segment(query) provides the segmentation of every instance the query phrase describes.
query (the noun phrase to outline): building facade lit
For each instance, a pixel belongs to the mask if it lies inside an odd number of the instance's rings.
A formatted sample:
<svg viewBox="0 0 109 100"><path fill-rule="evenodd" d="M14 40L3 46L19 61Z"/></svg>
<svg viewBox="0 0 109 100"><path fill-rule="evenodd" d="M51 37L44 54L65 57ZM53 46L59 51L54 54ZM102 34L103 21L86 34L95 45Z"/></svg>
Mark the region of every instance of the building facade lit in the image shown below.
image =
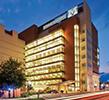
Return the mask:
<svg viewBox="0 0 109 100"><path fill-rule="evenodd" d="M18 38L18 34L17 32L13 30L9 31L10 30L5 29L4 25L0 24L0 64L5 61L8 60L10 59L8 58L11 58L23 63L22 66L23 68L24 66L23 67L24 63L24 58L25 56L24 57L25 48L24 50L25 44L25 43L22 39ZM20 96L20 89L15 89L14 92L14 96L16 97ZM3 95L2 96L2 97L7 98L9 97L8 91L4 91ZM11 98L13 95L13 90L10 90Z"/></svg>
<svg viewBox="0 0 109 100"><path fill-rule="evenodd" d="M64 42L63 31L61 30L57 30L59 31L54 32L35 41L27 45L26 44L25 50L26 50L25 54L25 58L26 64L25 64L27 69L26 72L27 76L27 80L32 82L32 85L37 87L37 85L44 85L55 84L61 82L62 82L62 81L64 77Z"/></svg>
<svg viewBox="0 0 109 100"><path fill-rule="evenodd" d="M59 16L51 20L43 25L39 27L37 25L33 25L19 34L19 38L23 39L26 43L25 48L25 62L26 70L27 82L30 82L34 89L38 90L39 89L44 89L44 87L52 87L52 89L63 90L64 92L83 91L94 91L99 89L99 56L98 37L98 33L94 25L91 20L91 17L90 10L86 2L84 0L84 2L76 6L65 12Z"/></svg>
<svg viewBox="0 0 109 100"><path fill-rule="evenodd" d="M24 56L25 58L24 54L25 48L24 50L25 42L19 38L18 37L18 33L12 30L13 31L10 31L6 30L4 26L2 25L0 25L0 63L4 61L4 60L8 60L10 57L17 60L21 62L24 62Z"/></svg>

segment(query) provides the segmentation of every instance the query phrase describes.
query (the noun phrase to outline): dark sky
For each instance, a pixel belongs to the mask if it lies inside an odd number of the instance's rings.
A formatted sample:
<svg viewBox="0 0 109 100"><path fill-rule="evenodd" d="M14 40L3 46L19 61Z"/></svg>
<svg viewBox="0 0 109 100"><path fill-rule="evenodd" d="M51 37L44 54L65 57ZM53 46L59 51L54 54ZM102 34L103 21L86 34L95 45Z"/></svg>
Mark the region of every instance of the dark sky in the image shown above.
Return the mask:
<svg viewBox="0 0 109 100"><path fill-rule="evenodd" d="M22 31L26 28L32 25L32 24L36 24L39 26L48 21L56 16L73 7L77 4L81 3L83 1L81 0L0 0L0 23L4 25L5 25L6 28L10 30L13 29L17 31L17 32L21 32ZM87 0L88 3L91 9L92 16L92 20L95 25L96 26L99 33L99 38L100 56L100 67L101 65L100 71L109 72L109 0Z"/></svg>

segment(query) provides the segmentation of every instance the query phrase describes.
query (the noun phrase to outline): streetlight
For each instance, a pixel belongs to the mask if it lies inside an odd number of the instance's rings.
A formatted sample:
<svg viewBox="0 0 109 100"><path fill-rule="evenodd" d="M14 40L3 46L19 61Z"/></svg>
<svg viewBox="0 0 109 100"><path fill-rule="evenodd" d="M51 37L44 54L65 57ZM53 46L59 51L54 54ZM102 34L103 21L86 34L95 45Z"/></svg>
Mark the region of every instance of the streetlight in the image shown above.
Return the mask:
<svg viewBox="0 0 109 100"><path fill-rule="evenodd" d="M28 81L27 84L27 91L31 90L32 89L32 85L31 81Z"/></svg>

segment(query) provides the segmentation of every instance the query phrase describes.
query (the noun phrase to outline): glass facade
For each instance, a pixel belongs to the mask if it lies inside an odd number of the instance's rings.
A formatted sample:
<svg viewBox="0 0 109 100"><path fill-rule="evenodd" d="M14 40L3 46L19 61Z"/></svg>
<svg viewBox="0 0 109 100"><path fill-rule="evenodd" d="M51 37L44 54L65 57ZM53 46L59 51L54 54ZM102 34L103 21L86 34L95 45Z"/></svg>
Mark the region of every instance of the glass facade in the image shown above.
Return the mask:
<svg viewBox="0 0 109 100"><path fill-rule="evenodd" d="M26 70L27 79L29 82L30 80L33 87L37 87L37 85L43 85L56 84L63 81L61 80L65 77L64 72L64 39L63 30L60 29L55 32L51 33L50 34L38 39L39 40L36 40L31 43L26 45L25 50L26 51L25 54Z"/></svg>
<svg viewBox="0 0 109 100"><path fill-rule="evenodd" d="M80 55L79 52L79 26L78 25L74 25L74 49L75 53L74 51L75 55L75 90L79 90L80 88L80 63L79 58L80 60L79 55Z"/></svg>

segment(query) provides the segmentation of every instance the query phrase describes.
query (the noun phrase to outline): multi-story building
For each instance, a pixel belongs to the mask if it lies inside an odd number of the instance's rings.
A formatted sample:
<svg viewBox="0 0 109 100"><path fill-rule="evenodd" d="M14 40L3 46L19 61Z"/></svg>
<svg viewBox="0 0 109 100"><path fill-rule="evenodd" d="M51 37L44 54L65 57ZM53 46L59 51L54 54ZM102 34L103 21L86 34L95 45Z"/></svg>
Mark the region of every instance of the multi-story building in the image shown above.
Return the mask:
<svg viewBox="0 0 109 100"><path fill-rule="evenodd" d="M100 85L97 83L100 83L99 80L95 80L98 79L99 69L100 64L99 61L99 53L98 40L98 33L94 25L92 23L92 34L93 32L92 37L92 54L93 52L92 57L93 71L93 78L94 86L94 90L98 90L98 87L96 87Z"/></svg>
<svg viewBox="0 0 109 100"><path fill-rule="evenodd" d="M25 48L24 50L25 44L25 42L19 38L18 39L18 34L17 32L12 30L13 31L10 31L6 30L4 26L0 24L0 64L5 61L8 60L10 59L8 58L11 58L19 61L23 63L24 63L24 56L25 58L24 54ZM15 91L14 89L14 95L15 97L20 96L20 89L16 89ZM9 96L8 92L6 91L4 91L4 93L2 97L6 97L5 98ZM13 96L13 91L9 92L11 93L11 96Z"/></svg>
<svg viewBox="0 0 109 100"><path fill-rule="evenodd" d="M2 25L0 25L0 63L5 60L8 60L10 57L19 61L24 62L24 52L25 48L24 50L25 42L19 38L18 37L18 33L14 31L10 31L6 30L4 26Z"/></svg>
<svg viewBox="0 0 109 100"><path fill-rule="evenodd" d="M98 90L99 88L99 67L98 62L99 64L98 53L98 33L94 25L91 20L91 17L90 10L85 0L84 1L84 2L74 7L55 18L51 20L43 25L39 27L37 25L33 25L19 34L19 38L23 39L26 43L25 50L25 63L26 69L27 81L30 82L34 89L38 90L39 89L44 89L44 87L51 87L52 89L63 90L64 92L75 91L89 91Z"/></svg>

